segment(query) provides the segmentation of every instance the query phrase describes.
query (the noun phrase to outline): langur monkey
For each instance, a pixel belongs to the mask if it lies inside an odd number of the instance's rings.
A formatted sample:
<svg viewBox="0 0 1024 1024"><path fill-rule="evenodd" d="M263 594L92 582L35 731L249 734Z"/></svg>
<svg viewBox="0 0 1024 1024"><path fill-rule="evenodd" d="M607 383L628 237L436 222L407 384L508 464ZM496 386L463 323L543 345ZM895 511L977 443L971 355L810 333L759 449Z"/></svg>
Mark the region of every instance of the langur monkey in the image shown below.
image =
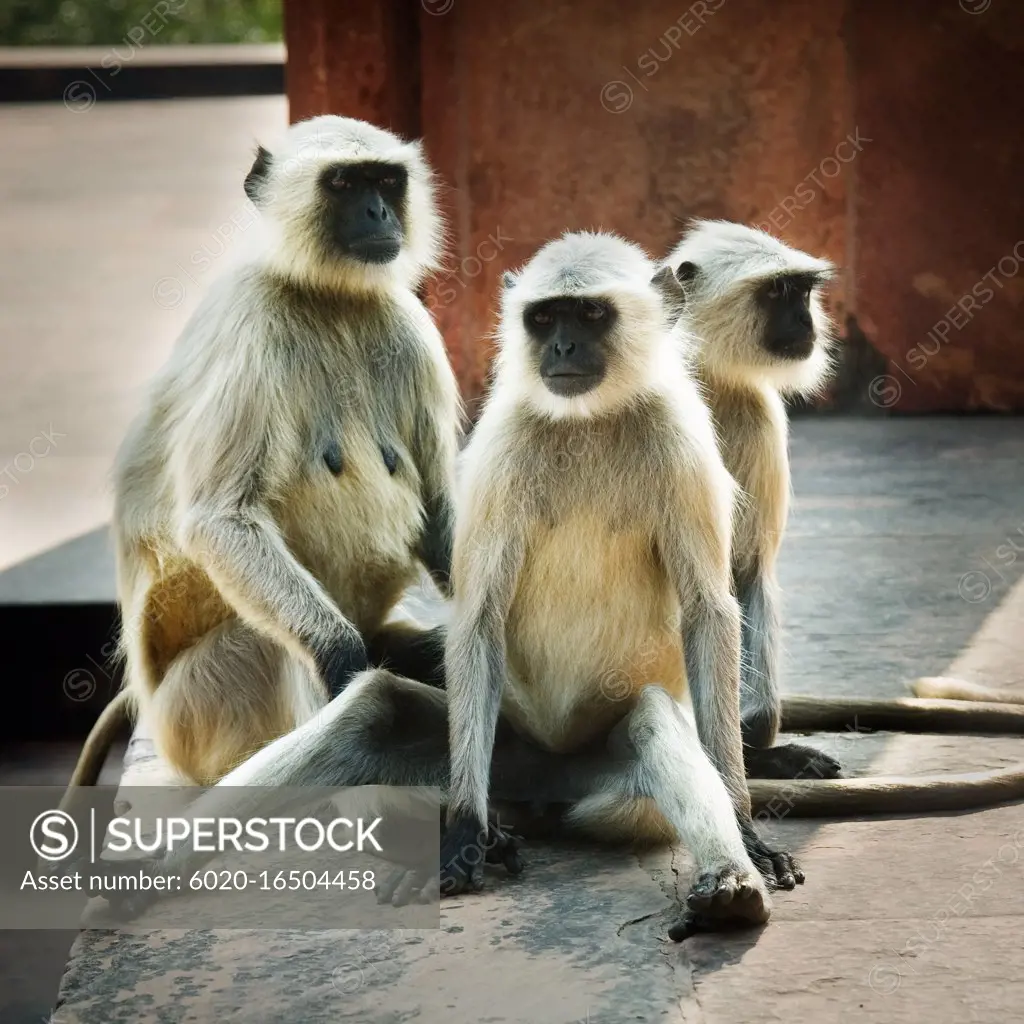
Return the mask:
<svg viewBox="0 0 1024 1024"><path fill-rule="evenodd" d="M442 232L430 170L419 145L352 118L321 116L292 126L274 154L260 147L243 188L262 216L245 240L245 258L209 291L186 326L117 457L114 525L127 686L99 730L107 735L118 709L135 703L147 717L159 751L183 777L211 784L273 739L305 721L369 664L383 664L436 685L443 685L442 634L388 619L402 592L424 566L447 587L451 545L451 491L459 428L458 390L439 333L415 293L426 273L437 265ZM87 744L75 781L94 781L108 745L100 735Z"/></svg>
<svg viewBox="0 0 1024 1024"><path fill-rule="evenodd" d="M830 371L833 330L820 298L821 287L835 273L831 264L789 247L764 232L736 223L696 220L668 258L668 265L684 288L684 315L695 337L695 369L712 412L724 462L744 495L738 506L732 550L733 587L743 614L743 660L741 694L741 723L747 776L784 779L801 775L833 777L839 774L839 763L811 747L795 744L772 746L779 732L781 708L779 681L780 616L775 564L787 522L790 488L787 418L783 395L810 395L820 390Z"/></svg>
<svg viewBox="0 0 1024 1024"><path fill-rule="evenodd" d="M460 486L453 567L454 619L446 645L447 692L376 669L360 676L320 714L263 749L196 802L195 814L205 816L268 808L285 785L435 784L447 789L448 813L438 876L401 881L382 894L399 902L437 886L444 895L480 887L479 841L489 833L488 800L568 804L567 824L602 838L687 842L697 864L685 916L669 933L678 939L696 927L762 923L770 913L769 885L791 888L804 878L788 854L765 845L754 829L743 770L739 715L740 614L730 590L729 547L734 485L719 456L708 412L680 359L682 341L663 300L654 264L641 249L613 235L569 234L543 248L504 288L497 376L465 457ZM488 844L509 870L518 870L513 844L504 836ZM161 872L189 870L195 855L177 850L160 861Z"/></svg>
<svg viewBox="0 0 1024 1024"><path fill-rule="evenodd" d="M848 727L946 732L1021 733L1024 716L997 703L1024 703L1024 696L944 679L921 679L911 688L919 696L937 700L781 697L778 684L779 616L775 563L787 520L790 489L787 419L782 396L815 394L829 378L834 344L832 325L821 304L820 290L835 272L832 264L789 247L761 230L723 221L695 221L666 261L675 279L662 279L683 289L678 301L694 340L694 367L712 412L725 464L742 489L733 541L733 582L744 615L741 713L746 771L750 778L804 778L809 781L787 791L795 802L786 813L812 815L925 809L957 809L1024 795L1024 777L1015 769L969 776L922 779L864 779L818 783L838 775L840 764L815 748L794 744L771 747L780 728L810 732ZM757 781L750 786L755 803L768 803L775 789ZM973 707L957 700L987 702Z"/></svg>
<svg viewBox="0 0 1024 1024"><path fill-rule="evenodd" d="M735 485L720 457L707 407L684 367L684 336L672 323L653 264L639 247L608 234L567 234L542 248L504 287L495 380L461 465L453 562L454 610L446 651L451 753L448 827L442 842L442 890L472 885L473 867L459 855L486 827L493 745L499 717L547 751L572 755L596 746L629 747L633 756L622 766L610 755L606 769L566 814L572 826L600 836L655 841L682 839L695 857L697 878L688 898L689 910L708 923L764 921L769 915L768 883L790 889L804 878L786 852L770 849L754 831L743 767L739 712L740 612L730 586L730 539Z"/></svg>

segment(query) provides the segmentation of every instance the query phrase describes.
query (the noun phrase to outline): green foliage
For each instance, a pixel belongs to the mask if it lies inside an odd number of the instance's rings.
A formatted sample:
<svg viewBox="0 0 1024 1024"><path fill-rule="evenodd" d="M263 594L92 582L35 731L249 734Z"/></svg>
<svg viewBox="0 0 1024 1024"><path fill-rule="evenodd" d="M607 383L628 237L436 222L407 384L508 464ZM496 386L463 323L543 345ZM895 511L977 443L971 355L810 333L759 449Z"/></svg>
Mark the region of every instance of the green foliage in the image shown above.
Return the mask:
<svg viewBox="0 0 1024 1024"><path fill-rule="evenodd" d="M83 46L115 45L130 40L140 40L139 45L158 45L200 43L253 43L279 41L282 37L282 0L0 0L0 45Z"/></svg>

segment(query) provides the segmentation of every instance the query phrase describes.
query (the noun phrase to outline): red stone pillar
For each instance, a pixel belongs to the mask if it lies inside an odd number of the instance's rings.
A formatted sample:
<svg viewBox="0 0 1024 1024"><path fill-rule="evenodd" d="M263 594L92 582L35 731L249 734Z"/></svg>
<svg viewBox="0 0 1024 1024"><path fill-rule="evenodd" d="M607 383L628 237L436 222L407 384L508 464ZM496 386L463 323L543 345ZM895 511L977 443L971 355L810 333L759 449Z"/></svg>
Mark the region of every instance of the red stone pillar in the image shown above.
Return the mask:
<svg viewBox="0 0 1024 1024"><path fill-rule="evenodd" d="M285 0L284 21L288 58L285 75L292 122L323 113L334 113L364 119L407 136L421 135L419 96L420 90L418 22L419 5L411 0Z"/></svg>

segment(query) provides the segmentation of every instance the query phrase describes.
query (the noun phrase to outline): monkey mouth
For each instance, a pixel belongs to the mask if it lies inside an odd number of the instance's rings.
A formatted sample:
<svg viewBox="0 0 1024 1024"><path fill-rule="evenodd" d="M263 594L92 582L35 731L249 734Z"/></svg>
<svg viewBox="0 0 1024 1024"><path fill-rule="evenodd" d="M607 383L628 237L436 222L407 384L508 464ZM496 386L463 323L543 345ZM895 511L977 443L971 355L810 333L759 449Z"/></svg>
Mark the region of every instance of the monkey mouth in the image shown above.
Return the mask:
<svg viewBox="0 0 1024 1024"><path fill-rule="evenodd" d="M795 361L800 361L809 358L814 350L814 342L813 338L796 340L790 338L778 340L769 347L770 353L778 358Z"/></svg>
<svg viewBox="0 0 1024 1024"><path fill-rule="evenodd" d="M391 262L399 255L401 248L401 242L393 236L382 236L378 237L367 237L349 245L349 253L359 261L370 264L383 264Z"/></svg>
<svg viewBox="0 0 1024 1024"><path fill-rule="evenodd" d="M594 389L601 381L603 375L566 371L565 372L551 373L544 375L543 380L545 385L552 393L561 397L575 397L586 393Z"/></svg>

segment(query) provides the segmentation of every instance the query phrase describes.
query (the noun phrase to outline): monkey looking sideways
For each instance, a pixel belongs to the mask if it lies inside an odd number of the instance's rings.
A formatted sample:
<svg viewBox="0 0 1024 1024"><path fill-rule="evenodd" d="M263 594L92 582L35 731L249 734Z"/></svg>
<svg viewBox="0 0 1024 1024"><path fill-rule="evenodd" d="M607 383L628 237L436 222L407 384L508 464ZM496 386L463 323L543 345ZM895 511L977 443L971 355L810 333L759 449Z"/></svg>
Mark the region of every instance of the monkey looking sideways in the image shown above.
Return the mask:
<svg viewBox="0 0 1024 1024"><path fill-rule="evenodd" d="M382 664L437 685L443 683L441 635L387 619L422 564L446 587L451 547L451 490L459 427L457 388L439 333L415 293L426 273L437 264L441 234L431 175L420 146L364 122L326 115L293 125L273 155L261 147L243 186L262 216L245 240L245 259L212 287L185 328L117 457L114 523L127 690L117 700L139 705L167 762L192 781L212 784L264 745L307 719L369 664ZM87 744L75 781L94 780L105 751L101 739Z"/></svg>
<svg viewBox="0 0 1024 1024"><path fill-rule="evenodd" d="M775 565L786 525L791 486L788 452L788 424L783 395L810 395L820 390L829 374L833 329L821 303L820 290L835 272L831 264L791 248L762 231L723 221L696 221L667 260L685 294L684 315L696 339L694 365L713 416L724 462L744 494L738 505L732 551L733 586L743 614L742 727L746 772L749 777L784 778L806 775L835 778L841 765L816 749L798 744L773 746L779 730L781 707L779 683L780 614Z"/></svg>
<svg viewBox="0 0 1024 1024"><path fill-rule="evenodd" d="M834 343L831 324L822 307L820 291L835 272L831 264L790 247L760 230L725 221L695 221L666 262L679 286L683 320L694 336L693 365L713 415L724 462L744 493L737 510L732 557L734 587L744 616L741 712L746 772L749 778L805 778L788 790L789 814L868 813L897 810L958 809L1024 795L1024 781L1015 769L957 777L824 781L838 775L841 766L825 753L800 744L772 746L780 728L808 732L855 727L912 731L1021 733L1024 715L995 704L1024 701L1024 696L943 680L921 680L912 687L916 695L938 700L781 697L778 678L780 623L775 565L788 514L790 476L785 395L813 396L828 380ZM753 781L752 796L768 799L772 788Z"/></svg>

